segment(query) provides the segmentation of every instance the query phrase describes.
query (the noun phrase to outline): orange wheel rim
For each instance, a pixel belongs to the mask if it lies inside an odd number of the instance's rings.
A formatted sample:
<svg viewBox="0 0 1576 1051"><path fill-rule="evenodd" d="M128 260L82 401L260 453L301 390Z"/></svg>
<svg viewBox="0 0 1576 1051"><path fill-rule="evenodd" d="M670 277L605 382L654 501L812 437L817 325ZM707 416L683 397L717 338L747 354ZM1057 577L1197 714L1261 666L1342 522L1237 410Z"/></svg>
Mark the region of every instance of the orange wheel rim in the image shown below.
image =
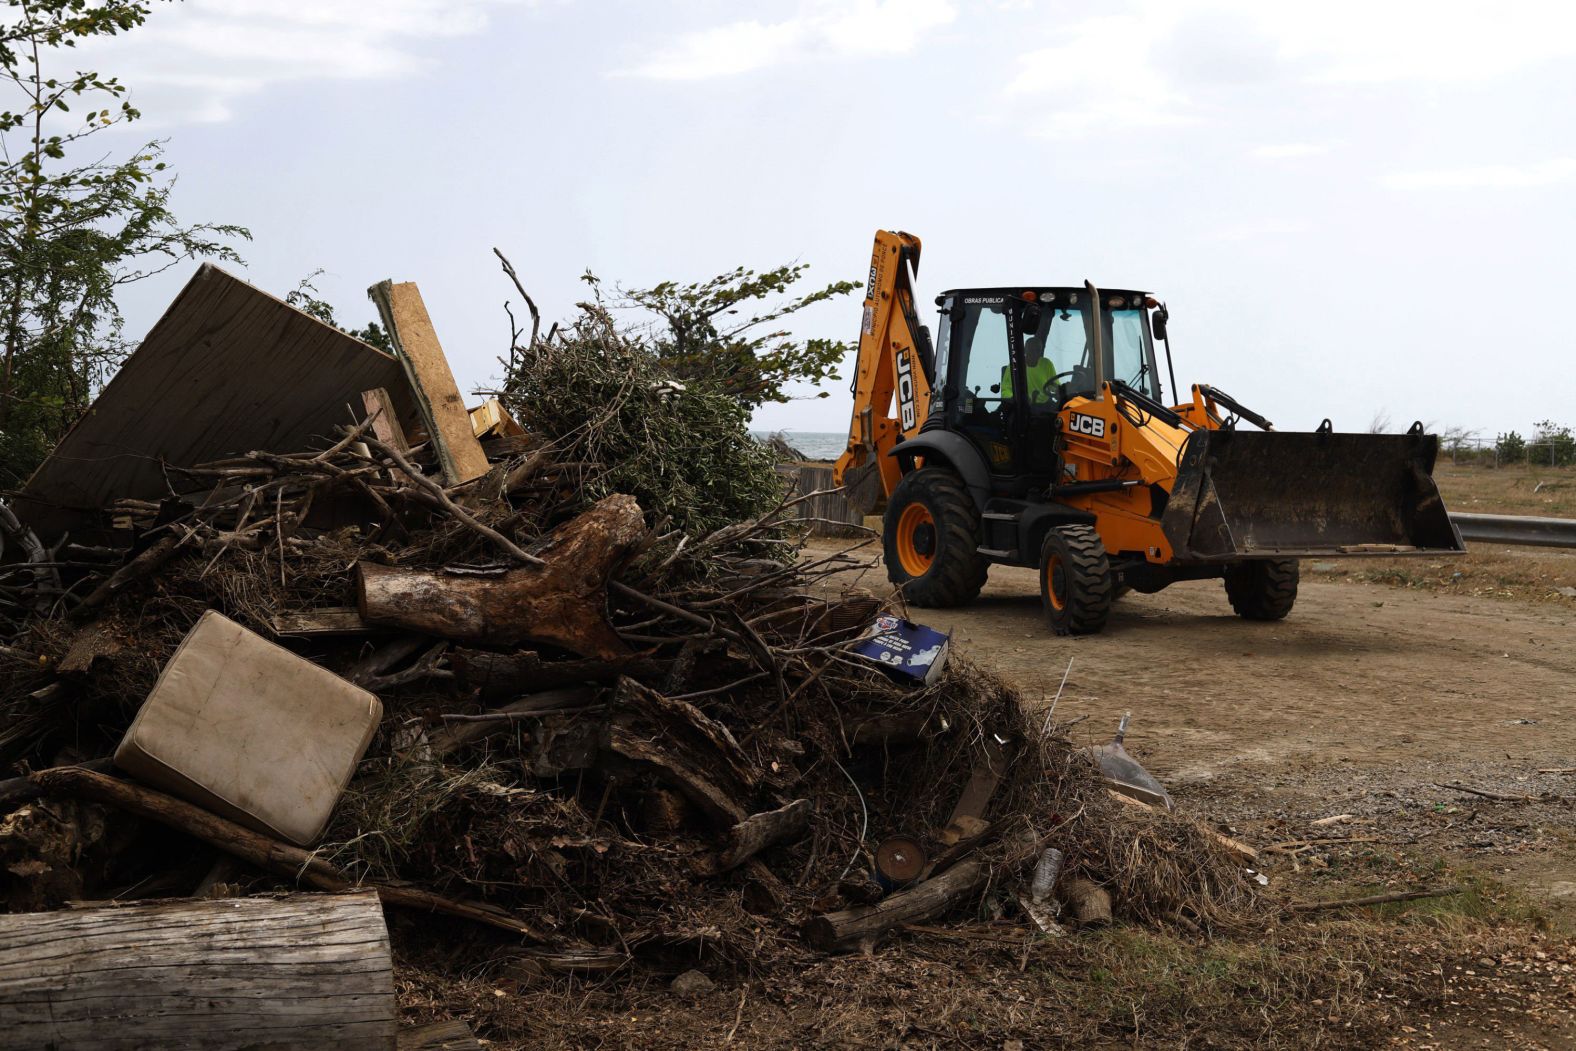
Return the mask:
<svg viewBox="0 0 1576 1051"><path fill-rule="evenodd" d="M1066 573L1064 560L1059 553L1052 553L1043 569L1046 576L1046 593L1052 607L1058 611L1065 609Z"/></svg>
<svg viewBox="0 0 1576 1051"><path fill-rule="evenodd" d="M904 508L899 518L897 528L897 547L899 564L909 577L919 577L928 572L934 561L936 546L936 531L934 519L927 507L918 502Z"/></svg>

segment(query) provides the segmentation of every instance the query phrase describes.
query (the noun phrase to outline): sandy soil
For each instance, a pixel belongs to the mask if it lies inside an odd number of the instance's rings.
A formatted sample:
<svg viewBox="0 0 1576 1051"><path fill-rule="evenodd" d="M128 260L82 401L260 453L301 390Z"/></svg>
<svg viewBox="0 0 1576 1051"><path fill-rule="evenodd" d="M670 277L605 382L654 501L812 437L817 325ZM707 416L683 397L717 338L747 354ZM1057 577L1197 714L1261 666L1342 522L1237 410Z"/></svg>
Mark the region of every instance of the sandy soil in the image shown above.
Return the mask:
<svg viewBox="0 0 1576 1051"><path fill-rule="evenodd" d="M1218 581L1180 583L1156 595L1131 594L1117 602L1105 633L1058 639L1041 619L1036 575L1030 570L994 566L983 596L967 609L914 611L916 618L953 633L965 653L1033 692L1054 693L1069 660L1074 662L1058 717L1090 716L1090 736L1104 736L1124 710L1135 712L1129 742L1155 749L1155 768L1181 780L1204 780L1232 770L1247 777L1306 763L1478 760L1513 753L1551 766L1568 765L1576 755L1576 605L1523 603L1377 586L1305 572L1296 608L1287 620L1270 624L1247 622L1233 616ZM876 570L863 583L880 587L884 578Z"/></svg>
<svg viewBox="0 0 1576 1051"><path fill-rule="evenodd" d="M1093 743L1108 739L1123 711L1134 713L1127 743L1180 801L1261 845L1285 839L1317 818L1348 812L1370 833L1470 862L1524 890L1567 924L1576 920L1576 777L1576 602L1528 602L1493 594L1461 595L1370 582L1349 574L1353 561L1325 572L1305 572L1296 609L1284 622L1251 623L1233 616L1218 581L1183 583L1155 595L1128 595L1118 602L1104 634L1058 639L1042 621L1035 572L995 566L981 599L965 609L913 611L917 619L953 633L963 653L1049 701L1070 661L1074 662L1056 719L1081 719L1072 736ZM1437 786L1458 783L1500 794L1550 797L1516 805ZM1567 574L1576 568L1576 553L1543 552ZM884 587L884 571L864 574L865 586Z"/></svg>

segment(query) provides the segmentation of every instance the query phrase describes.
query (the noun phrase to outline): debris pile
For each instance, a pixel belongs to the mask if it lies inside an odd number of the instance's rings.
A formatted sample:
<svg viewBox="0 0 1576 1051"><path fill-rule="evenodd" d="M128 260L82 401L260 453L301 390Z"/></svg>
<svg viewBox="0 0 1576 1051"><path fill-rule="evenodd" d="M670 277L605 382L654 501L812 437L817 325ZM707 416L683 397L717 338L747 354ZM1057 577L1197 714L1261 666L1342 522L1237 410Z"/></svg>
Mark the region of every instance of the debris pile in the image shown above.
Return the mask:
<svg viewBox="0 0 1576 1051"><path fill-rule="evenodd" d="M1058 917L1211 926L1254 900L1232 844L1167 811L1111 797L1094 762L1054 726L1026 716L1015 692L956 652L933 654L935 674L899 675L857 651L891 601L842 584L858 553L804 554L795 504L739 413L705 392L668 385L614 327L593 314L519 355L499 399L469 412L459 401L413 285L383 286L378 291L403 374L363 393L320 381L322 405L294 408L301 420L342 417L334 430L292 449L231 448L206 461L164 462L95 507L54 505L27 518L74 526L58 533L12 521L0 603L0 896L7 911L53 910L72 900L242 896L296 889L374 891L391 908L396 959L433 971L504 969L534 977L766 972L818 953L873 947L890 932L947 914L1009 915L1059 933ZM348 710L376 725L345 724L352 773L321 836L292 841L247 807L331 782L282 762L247 765L242 731L220 722L197 742L232 781L221 791L195 772L139 781L111 762L133 723L189 664L194 629L223 622L239 646L286 650L340 681ZM224 693L286 710L295 702L240 680L244 662L231 658ZM190 322L174 308L149 340Z"/></svg>

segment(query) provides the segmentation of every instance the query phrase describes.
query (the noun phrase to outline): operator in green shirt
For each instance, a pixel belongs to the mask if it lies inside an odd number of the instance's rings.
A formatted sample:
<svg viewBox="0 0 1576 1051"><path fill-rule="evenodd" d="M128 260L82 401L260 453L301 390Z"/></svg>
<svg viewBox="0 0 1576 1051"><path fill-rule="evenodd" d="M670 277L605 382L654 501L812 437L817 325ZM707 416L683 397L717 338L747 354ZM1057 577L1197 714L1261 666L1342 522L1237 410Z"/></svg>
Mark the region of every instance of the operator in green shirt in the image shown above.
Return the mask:
<svg viewBox="0 0 1576 1051"><path fill-rule="evenodd" d="M1054 363L1044 355L1045 338L1037 334L1027 337L1024 342L1025 367L1030 407L1039 407L1053 404L1058 396L1054 382L1058 374ZM1011 369L1009 365L1002 370L1001 394L1004 399L1011 399L1014 391Z"/></svg>

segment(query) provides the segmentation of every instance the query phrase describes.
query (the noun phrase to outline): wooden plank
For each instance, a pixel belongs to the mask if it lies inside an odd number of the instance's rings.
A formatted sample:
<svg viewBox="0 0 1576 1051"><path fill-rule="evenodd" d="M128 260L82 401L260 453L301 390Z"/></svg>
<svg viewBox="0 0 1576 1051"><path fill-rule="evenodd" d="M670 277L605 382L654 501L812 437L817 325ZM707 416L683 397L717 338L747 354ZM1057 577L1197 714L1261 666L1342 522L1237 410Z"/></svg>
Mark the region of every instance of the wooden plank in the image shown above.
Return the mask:
<svg viewBox="0 0 1576 1051"><path fill-rule="evenodd" d="M400 425L397 412L387 388L375 388L361 393L366 415L373 419L372 432L377 439L399 450L402 454L409 452L409 444L403 429Z"/></svg>
<svg viewBox="0 0 1576 1051"><path fill-rule="evenodd" d="M433 442L447 485L459 485L485 475L490 466L471 426L471 420L416 284L409 282L396 284L385 280L368 291L377 305Z"/></svg>
<svg viewBox="0 0 1576 1051"><path fill-rule="evenodd" d="M1007 768L1007 756L1004 748L992 733L986 732L982 747L982 755L973 768L969 779L959 797L946 826L935 836L940 843L949 846L980 834L986 825L984 815Z"/></svg>
<svg viewBox="0 0 1576 1051"><path fill-rule="evenodd" d="M454 1020L434 1023L402 1030L398 1033L396 1045L398 1051L481 1051L482 1045L475 1037L467 1024L463 1021Z"/></svg>
<svg viewBox="0 0 1576 1051"><path fill-rule="evenodd" d="M486 399L479 405L469 410L469 414L474 435L479 439L494 437L520 437L525 435L525 430L508 412L496 397Z"/></svg>
<svg viewBox="0 0 1576 1051"><path fill-rule="evenodd" d="M336 427L351 423L361 407L360 391L384 386L393 395L403 425L420 419L396 359L294 308L211 265L203 265L77 423L30 478L14 508L23 519L48 538L80 527L117 498L157 498L167 491L161 462L187 467L255 450L298 451L335 438Z"/></svg>
<svg viewBox="0 0 1576 1051"><path fill-rule="evenodd" d="M272 619L272 627L277 636L304 637L358 635L370 634L380 629L367 624L355 607L327 607L314 610L278 613Z"/></svg>
<svg viewBox="0 0 1576 1051"><path fill-rule="evenodd" d="M800 520L807 520L809 534L816 536L845 537L861 535L865 516L852 507L843 492L835 486L832 466L821 463L779 464L777 470L794 497L803 497L813 493L821 493L795 505L791 512Z"/></svg>
<svg viewBox="0 0 1576 1051"><path fill-rule="evenodd" d="M0 1051L55 1047L103 1051L133 1048L199 1048L205 1051L237 1051L264 1045L275 1051L330 1047L340 1051L390 1051L395 1045L398 1018L388 934L376 893L156 903L61 912L0 916Z"/></svg>

